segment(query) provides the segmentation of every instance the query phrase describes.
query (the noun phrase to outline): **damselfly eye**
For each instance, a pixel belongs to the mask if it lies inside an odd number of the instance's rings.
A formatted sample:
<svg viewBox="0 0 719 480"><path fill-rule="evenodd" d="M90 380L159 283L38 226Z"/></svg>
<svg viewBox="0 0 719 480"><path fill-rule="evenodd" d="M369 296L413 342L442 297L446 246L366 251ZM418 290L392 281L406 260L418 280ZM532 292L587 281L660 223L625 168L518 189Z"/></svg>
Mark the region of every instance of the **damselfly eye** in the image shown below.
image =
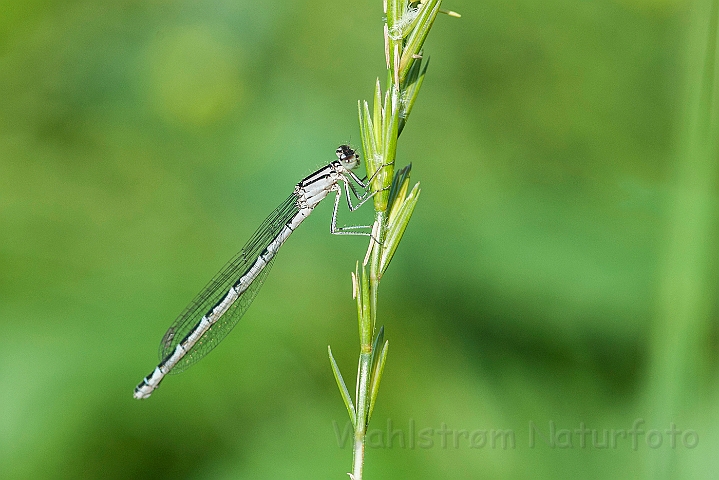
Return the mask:
<svg viewBox="0 0 719 480"><path fill-rule="evenodd" d="M359 155L348 145L342 145L337 149L336 153L340 161L346 168L351 169L356 168L359 164Z"/></svg>
<svg viewBox="0 0 719 480"><path fill-rule="evenodd" d="M336 153L339 159L343 161L354 156L355 156L355 151L348 145L341 145L341 146L337 148Z"/></svg>

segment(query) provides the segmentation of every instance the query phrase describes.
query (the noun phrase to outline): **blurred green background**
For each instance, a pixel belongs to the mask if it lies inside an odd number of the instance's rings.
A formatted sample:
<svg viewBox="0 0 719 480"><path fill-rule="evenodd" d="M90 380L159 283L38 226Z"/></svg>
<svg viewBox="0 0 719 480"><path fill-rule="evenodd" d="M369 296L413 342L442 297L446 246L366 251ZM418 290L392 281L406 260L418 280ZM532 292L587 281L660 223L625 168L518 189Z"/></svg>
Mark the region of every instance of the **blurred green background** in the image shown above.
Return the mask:
<svg viewBox="0 0 719 480"><path fill-rule="evenodd" d="M340 441L347 417L325 354L329 343L347 380L353 381L358 350L356 320L349 273L365 252L366 240L329 235L330 204L323 204L284 247L260 295L233 333L207 358L182 375L168 378L149 401L132 400L132 388L155 366L157 343L175 317L303 176L331 160L338 143L359 143L355 102L372 96L375 78L384 75L381 1L315 1L3 0L0 9L0 477L9 479L68 478L346 478L352 451ZM422 182L422 198L380 291L380 319L390 343L389 357L369 437L365 478L548 479L718 478L719 388L717 362L716 156L711 149L695 154L696 108L709 24L706 2L671 0L445 0L444 7L463 13L460 20L439 16L425 48L432 60L424 86L399 144L398 164L413 162L412 178ZM341 216L343 224L371 220L370 210ZM627 431L640 427L635 446Z"/></svg>

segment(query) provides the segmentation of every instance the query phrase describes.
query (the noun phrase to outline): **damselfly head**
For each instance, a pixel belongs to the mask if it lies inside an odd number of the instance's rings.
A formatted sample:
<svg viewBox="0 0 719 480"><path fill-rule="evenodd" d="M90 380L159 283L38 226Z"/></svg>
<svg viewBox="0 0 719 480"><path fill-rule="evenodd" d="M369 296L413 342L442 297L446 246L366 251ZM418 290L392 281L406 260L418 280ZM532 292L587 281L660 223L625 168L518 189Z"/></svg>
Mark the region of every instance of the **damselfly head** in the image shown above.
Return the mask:
<svg viewBox="0 0 719 480"><path fill-rule="evenodd" d="M344 168L351 170L359 166L360 160L360 155L354 151L349 145L342 145L337 148L336 153L337 156Z"/></svg>

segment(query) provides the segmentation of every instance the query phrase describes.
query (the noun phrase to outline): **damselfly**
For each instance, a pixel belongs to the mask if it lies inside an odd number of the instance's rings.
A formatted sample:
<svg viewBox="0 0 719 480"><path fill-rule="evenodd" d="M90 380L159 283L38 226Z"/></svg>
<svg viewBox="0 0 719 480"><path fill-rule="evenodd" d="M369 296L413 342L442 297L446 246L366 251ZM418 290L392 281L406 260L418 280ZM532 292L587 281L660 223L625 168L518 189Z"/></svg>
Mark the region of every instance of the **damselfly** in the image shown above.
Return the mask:
<svg viewBox="0 0 719 480"><path fill-rule="evenodd" d="M372 235L368 233L353 230L371 227L365 226L336 227L337 213L342 193L340 183L344 184L345 195L350 211L354 211L371 196L367 191L367 185L351 171L359 166L359 155L347 145L341 145L336 152L338 159L308 176L297 184L292 194L269 215L238 254L221 270L185 309L169 328L160 343L159 350L160 364L134 389L134 398L141 399L149 397L167 374L182 372L210 352L231 330L247 310L268 274L278 250L290 235L330 192L336 192L331 228L332 234ZM363 189L362 195L358 195L352 180ZM357 205L352 204L350 191L358 201Z"/></svg>

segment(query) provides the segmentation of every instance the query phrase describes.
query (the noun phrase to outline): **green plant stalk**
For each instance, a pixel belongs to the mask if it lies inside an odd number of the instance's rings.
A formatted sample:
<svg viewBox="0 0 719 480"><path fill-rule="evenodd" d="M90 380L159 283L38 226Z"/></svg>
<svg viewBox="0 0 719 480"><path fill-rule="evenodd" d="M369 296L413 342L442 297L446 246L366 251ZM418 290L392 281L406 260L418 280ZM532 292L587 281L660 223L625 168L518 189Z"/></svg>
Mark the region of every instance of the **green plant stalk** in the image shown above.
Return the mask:
<svg viewBox="0 0 719 480"><path fill-rule="evenodd" d="M378 275L381 250L373 239L369 266L370 270L369 278L364 264L360 273L358 297L362 299L361 304L358 299L358 315L360 338L360 351L358 368L356 397L357 401L356 418L354 436L352 478L358 480L362 478L366 438L366 431L369 421L370 401L370 394L373 348L372 344L376 317L377 294L379 283ZM386 212L376 212L375 226L385 223ZM387 230L375 227L374 230L379 232L380 236L377 240L382 241L382 232Z"/></svg>
<svg viewBox="0 0 719 480"><path fill-rule="evenodd" d="M371 328L373 332L376 324L377 309L379 285L382 275L380 262L381 258L381 246L374 242L370 258L369 267L370 274L369 279L370 301L370 312L369 319L371 323ZM377 211L375 215L375 224L379 226L378 231L379 232L378 239L381 243L385 241L387 230L387 210L383 211Z"/></svg>
<svg viewBox="0 0 719 480"><path fill-rule="evenodd" d="M351 479L362 480L367 429L375 404L388 350L388 342L384 341L384 327L376 335L379 284L397 248L416 205L420 192L418 184L408 193L410 165L395 173L394 168L398 138L405 125L424 78L427 63L422 69L422 46L439 10L441 0L422 0L416 3L405 0L387 0L385 12L387 19L384 30L387 68L387 83L384 94L378 80L375 89L372 108L365 102L359 102L358 108L362 145L371 189L374 193L375 218L367 254L361 268L357 267L353 275L354 294L357 304L360 344L355 400L353 404L334 358L328 349L333 372L354 427L353 460Z"/></svg>
<svg viewBox="0 0 719 480"><path fill-rule="evenodd" d="M368 422L369 400L369 388L363 388L364 385L369 386L370 382L371 362L371 351L361 351L360 356L357 383L358 387L357 398L357 422L354 435L353 458L353 462L352 475L354 479L361 479L363 471L366 436L366 430Z"/></svg>

